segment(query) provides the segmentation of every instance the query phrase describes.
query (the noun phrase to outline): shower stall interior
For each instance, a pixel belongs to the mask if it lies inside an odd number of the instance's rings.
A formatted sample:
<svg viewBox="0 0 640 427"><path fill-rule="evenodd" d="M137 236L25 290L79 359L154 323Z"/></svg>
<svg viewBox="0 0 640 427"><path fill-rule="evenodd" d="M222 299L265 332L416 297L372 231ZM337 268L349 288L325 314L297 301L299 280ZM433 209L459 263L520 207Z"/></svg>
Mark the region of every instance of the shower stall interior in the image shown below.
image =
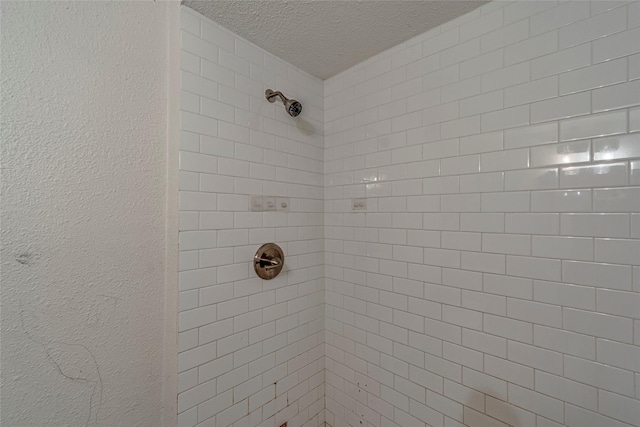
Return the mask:
<svg viewBox="0 0 640 427"><path fill-rule="evenodd" d="M408 427L419 426L640 426L640 118L640 2L507 2L495 1L384 52L323 82L310 76L189 9L182 7L180 226L180 332L178 418L181 426L207 425ZM281 245L287 260L281 275L267 282L257 278L248 264L257 247L269 241ZM266 102L280 98L287 110ZM286 198L288 210L281 209L276 201ZM288 100L275 87L302 101ZM258 197L261 209L252 209Z"/></svg>

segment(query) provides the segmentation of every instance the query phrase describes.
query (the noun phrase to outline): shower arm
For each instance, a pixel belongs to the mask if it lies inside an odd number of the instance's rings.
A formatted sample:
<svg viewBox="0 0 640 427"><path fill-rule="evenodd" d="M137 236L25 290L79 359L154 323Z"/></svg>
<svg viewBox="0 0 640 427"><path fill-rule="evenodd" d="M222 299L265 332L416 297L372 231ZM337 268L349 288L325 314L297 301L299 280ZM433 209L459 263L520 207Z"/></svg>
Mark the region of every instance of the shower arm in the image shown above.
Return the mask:
<svg viewBox="0 0 640 427"><path fill-rule="evenodd" d="M274 102L273 98L276 96L280 97L280 99L284 105L288 99L279 91L274 91L268 90L266 94L266 99L270 102Z"/></svg>

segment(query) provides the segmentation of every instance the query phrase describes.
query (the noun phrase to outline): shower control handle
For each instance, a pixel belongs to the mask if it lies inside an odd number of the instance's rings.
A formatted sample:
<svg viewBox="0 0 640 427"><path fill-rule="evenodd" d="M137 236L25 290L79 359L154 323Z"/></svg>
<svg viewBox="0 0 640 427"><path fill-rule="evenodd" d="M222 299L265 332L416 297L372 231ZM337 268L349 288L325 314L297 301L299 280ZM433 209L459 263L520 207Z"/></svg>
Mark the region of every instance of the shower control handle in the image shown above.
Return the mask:
<svg viewBox="0 0 640 427"><path fill-rule="evenodd" d="M276 257L272 258L262 258L262 257L257 259L260 265L260 267L264 268L268 270L275 268L277 268L282 263L281 259Z"/></svg>
<svg viewBox="0 0 640 427"><path fill-rule="evenodd" d="M276 243L268 243L261 246L256 253L253 260L254 270L259 277L265 280L270 280L276 277L283 270L285 259L284 254L281 248Z"/></svg>

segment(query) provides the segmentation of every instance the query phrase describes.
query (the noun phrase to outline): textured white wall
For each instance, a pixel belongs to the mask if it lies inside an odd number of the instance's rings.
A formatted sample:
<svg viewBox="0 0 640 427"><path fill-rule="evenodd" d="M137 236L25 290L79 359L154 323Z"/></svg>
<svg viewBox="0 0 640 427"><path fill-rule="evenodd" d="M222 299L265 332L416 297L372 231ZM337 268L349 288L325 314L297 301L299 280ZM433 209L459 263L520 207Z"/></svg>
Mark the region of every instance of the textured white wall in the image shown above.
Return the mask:
<svg viewBox="0 0 640 427"><path fill-rule="evenodd" d="M493 2L369 60L325 82L326 383L327 424L332 426L437 427L447 426L590 427L640 425L640 2L525 1ZM352 211L351 199L367 197L367 211Z"/></svg>
<svg viewBox="0 0 640 427"><path fill-rule="evenodd" d="M190 9L182 7L180 179L180 296L178 369L179 373L178 418L180 426L244 425L274 427L287 420L290 427L323 425L324 392L323 357L324 330L323 291L323 83L251 44ZM269 242L277 242L285 252L285 268L277 278L266 282L255 275L251 261L259 246ZM289 212L249 212L249 195L289 197ZM263 96L268 87L303 102L303 113L296 120L287 115L281 102L269 103Z"/></svg>
<svg viewBox="0 0 640 427"><path fill-rule="evenodd" d="M165 264L165 204L167 132L167 65L168 3L36 2L2 2L2 401L2 424L9 426L28 425L161 425L162 401Z"/></svg>

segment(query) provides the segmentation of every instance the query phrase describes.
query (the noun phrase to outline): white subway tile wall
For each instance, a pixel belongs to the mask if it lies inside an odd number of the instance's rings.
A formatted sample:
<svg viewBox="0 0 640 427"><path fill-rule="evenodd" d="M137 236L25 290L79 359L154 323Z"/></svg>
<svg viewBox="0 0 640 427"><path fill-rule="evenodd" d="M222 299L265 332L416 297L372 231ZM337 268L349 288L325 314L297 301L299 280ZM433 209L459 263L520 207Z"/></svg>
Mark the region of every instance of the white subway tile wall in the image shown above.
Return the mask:
<svg viewBox="0 0 640 427"><path fill-rule="evenodd" d="M494 2L378 55L324 82L325 130L325 181L326 424L333 427L566 426L579 427L640 426L640 119L640 1L536 1ZM352 198L367 197L366 211L352 211Z"/></svg>
<svg viewBox="0 0 640 427"><path fill-rule="evenodd" d="M179 425L184 426L297 426L366 427L523 426L640 427L640 71L640 1L496 1L382 53L322 83L186 8L182 8L180 204ZM268 241L279 242L287 255L287 271L268 283L255 277L248 262L259 245ZM280 104L268 104L262 95L270 87L302 101L305 111L296 121L288 117ZM250 195L290 197L290 212L249 212ZM366 198L366 210L352 210L355 199Z"/></svg>
<svg viewBox="0 0 640 427"><path fill-rule="evenodd" d="M235 35L188 8L182 7L180 189L180 295L178 368L179 372L178 426L278 426L287 420L290 427L315 427L324 425L324 320L323 151L324 111L323 82L305 74ZM268 242L277 242L286 254L285 270L278 278L267 282L256 277L250 262L259 246ZM263 96L267 88L279 90L303 103L304 115L296 121L287 115L281 103L270 104ZM287 212L249 212L250 195L264 195L290 198Z"/></svg>

